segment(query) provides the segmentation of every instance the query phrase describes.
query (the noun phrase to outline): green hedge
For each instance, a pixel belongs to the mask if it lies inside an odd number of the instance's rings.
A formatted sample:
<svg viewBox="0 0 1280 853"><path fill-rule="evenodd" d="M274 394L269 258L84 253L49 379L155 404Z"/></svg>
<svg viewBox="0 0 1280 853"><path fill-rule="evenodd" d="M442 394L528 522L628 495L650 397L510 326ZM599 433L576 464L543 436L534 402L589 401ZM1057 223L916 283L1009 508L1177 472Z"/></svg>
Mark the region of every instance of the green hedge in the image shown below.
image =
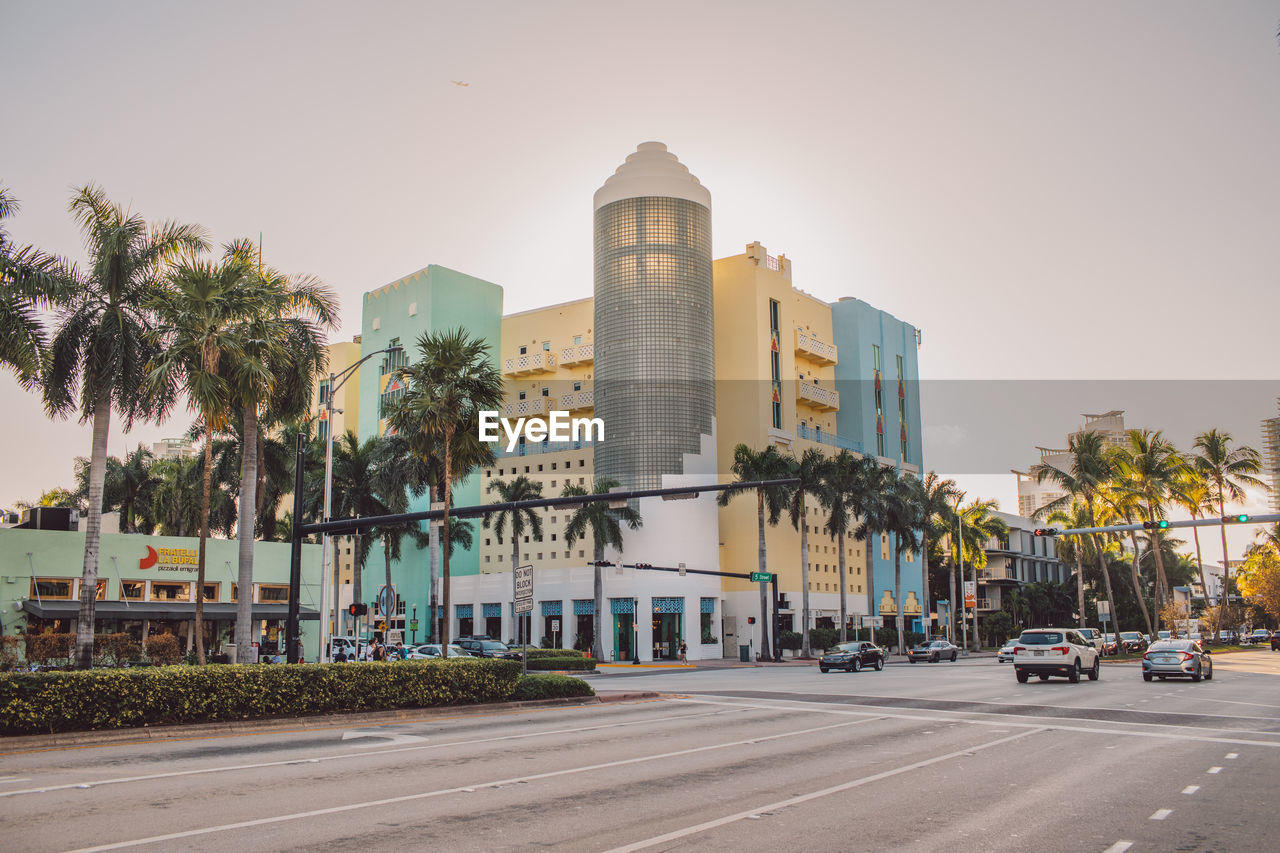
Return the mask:
<svg viewBox="0 0 1280 853"><path fill-rule="evenodd" d="M593 688L586 682L581 679L569 676L550 674L524 675L519 681L511 698L515 700L531 700L588 696L596 695Z"/></svg>
<svg viewBox="0 0 1280 853"><path fill-rule="evenodd" d="M587 656L582 652L577 650L571 649L529 648L527 657L531 660L535 658L546 658L550 657L557 658L567 657L582 658Z"/></svg>
<svg viewBox="0 0 1280 853"><path fill-rule="evenodd" d="M522 671L519 662L488 659L289 666L284 665L188 666L0 674L0 734L8 735L116 728L154 724L182 724L255 718L425 707L505 701L512 696Z"/></svg>
<svg viewBox="0 0 1280 853"><path fill-rule="evenodd" d="M527 660L527 669L532 670L559 670L574 671L595 670L597 661L593 658L578 656L572 657L532 657Z"/></svg>

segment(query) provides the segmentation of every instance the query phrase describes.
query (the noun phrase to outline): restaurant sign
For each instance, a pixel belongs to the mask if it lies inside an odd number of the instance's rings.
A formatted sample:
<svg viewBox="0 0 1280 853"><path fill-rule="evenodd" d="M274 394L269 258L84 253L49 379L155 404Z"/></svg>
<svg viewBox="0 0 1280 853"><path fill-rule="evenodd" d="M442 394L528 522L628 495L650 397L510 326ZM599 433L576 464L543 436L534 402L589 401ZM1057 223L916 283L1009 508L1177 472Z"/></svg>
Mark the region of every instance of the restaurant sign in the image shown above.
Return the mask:
<svg viewBox="0 0 1280 853"><path fill-rule="evenodd" d="M194 549L182 548L154 548L146 545L146 555L139 560L139 569L155 569L162 572L183 572L196 573L198 561L198 551Z"/></svg>

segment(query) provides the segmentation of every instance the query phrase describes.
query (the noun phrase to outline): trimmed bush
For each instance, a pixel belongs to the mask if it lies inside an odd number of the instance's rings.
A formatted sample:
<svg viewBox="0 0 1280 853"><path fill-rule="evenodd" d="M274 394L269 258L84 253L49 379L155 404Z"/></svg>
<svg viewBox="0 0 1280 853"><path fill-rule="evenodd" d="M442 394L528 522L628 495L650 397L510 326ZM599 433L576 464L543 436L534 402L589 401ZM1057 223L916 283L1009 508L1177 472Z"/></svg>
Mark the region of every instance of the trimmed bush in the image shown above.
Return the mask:
<svg viewBox="0 0 1280 853"><path fill-rule="evenodd" d="M145 645L146 655L154 664L164 666L177 664L182 661L183 653L177 637L170 634L161 634L148 638Z"/></svg>
<svg viewBox="0 0 1280 853"><path fill-rule="evenodd" d="M813 650L824 651L831 648L839 642L839 634L838 630L831 628L827 628L815 627L810 630L810 645Z"/></svg>
<svg viewBox="0 0 1280 853"><path fill-rule="evenodd" d="M0 674L0 734L8 735L98 729L109 729L158 724L183 724L242 719L440 706L504 701L511 697L521 673L519 662L483 659L290 666L268 665L150 667L59 672Z"/></svg>
<svg viewBox="0 0 1280 853"><path fill-rule="evenodd" d="M527 657L531 660L535 658L548 658L571 657L582 658L586 656L583 652L573 649L536 648L529 648Z"/></svg>
<svg viewBox="0 0 1280 853"><path fill-rule="evenodd" d="M799 632L789 631L782 631L779 638L781 648L792 651L799 650L802 646L803 637Z"/></svg>
<svg viewBox="0 0 1280 853"><path fill-rule="evenodd" d="M21 653L22 643L19 637L13 636L0 636L0 671L5 672L11 671L17 667L21 659Z"/></svg>
<svg viewBox="0 0 1280 853"><path fill-rule="evenodd" d="M94 638L94 665L113 666L122 666L125 662L140 659L142 652L141 646L127 633L116 633L112 634L97 634Z"/></svg>
<svg viewBox="0 0 1280 853"><path fill-rule="evenodd" d="M583 680L569 676L550 674L528 675L519 679L511 699L520 701L587 696L595 695L593 688Z"/></svg>
<svg viewBox="0 0 1280 853"><path fill-rule="evenodd" d="M557 670L576 671L595 670L597 661L593 658L578 656L571 657L530 657L527 661L527 669L532 670Z"/></svg>
<svg viewBox="0 0 1280 853"><path fill-rule="evenodd" d="M26 660L31 663L45 666L69 663L75 646L75 635L71 633L62 633L44 632L46 633L24 635Z"/></svg>

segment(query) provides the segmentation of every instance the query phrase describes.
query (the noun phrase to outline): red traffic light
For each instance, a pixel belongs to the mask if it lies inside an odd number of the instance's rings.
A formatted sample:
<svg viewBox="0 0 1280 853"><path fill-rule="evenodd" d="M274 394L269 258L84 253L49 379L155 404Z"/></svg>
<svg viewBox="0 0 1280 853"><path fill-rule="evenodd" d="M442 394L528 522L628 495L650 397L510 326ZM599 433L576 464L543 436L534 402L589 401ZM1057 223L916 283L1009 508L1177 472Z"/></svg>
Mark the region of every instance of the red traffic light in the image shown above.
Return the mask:
<svg viewBox="0 0 1280 853"><path fill-rule="evenodd" d="M752 624L752 625L756 623L756 617L752 616L749 616L747 620L748 624Z"/></svg>
<svg viewBox="0 0 1280 853"><path fill-rule="evenodd" d="M1045 536L1055 536L1059 534L1059 530L1055 528L1044 528L1040 529L1035 529L1033 532L1034 536L1040 537Z"/></svg>

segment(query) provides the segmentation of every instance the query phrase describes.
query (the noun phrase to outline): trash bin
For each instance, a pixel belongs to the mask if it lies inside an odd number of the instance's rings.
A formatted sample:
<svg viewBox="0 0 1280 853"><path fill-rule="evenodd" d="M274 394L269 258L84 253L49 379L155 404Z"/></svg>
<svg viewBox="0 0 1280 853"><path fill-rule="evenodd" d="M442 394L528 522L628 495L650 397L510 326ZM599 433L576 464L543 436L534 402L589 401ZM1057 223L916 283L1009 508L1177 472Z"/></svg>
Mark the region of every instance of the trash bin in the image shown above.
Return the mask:
<svg viewBox="0 0 1280 853"><path fill-rule="evenodd" d="M751 662L751 649L750 645L739 645L740 661L742 662Z"/></svg>
<svg viewBox="0 0 1280 853"><path fill-rule="evenodd" d="M227 661L229 664L233 664L237 663L237 646L233 643L224 644L223 651L227 656Z"/></svg>

